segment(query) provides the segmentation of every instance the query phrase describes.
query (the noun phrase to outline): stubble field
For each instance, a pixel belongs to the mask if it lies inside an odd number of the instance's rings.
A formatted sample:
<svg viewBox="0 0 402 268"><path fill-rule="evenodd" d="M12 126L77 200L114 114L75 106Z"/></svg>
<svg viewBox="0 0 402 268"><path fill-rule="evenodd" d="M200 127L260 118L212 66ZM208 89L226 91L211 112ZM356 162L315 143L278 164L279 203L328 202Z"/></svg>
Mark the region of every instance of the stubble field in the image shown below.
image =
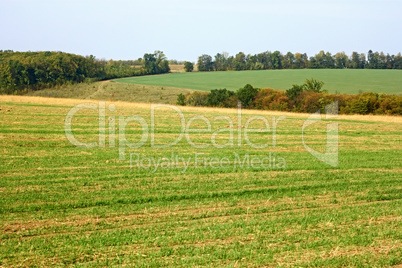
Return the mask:
<svg viewBox="0 0 402 268"><path fill-rule="evenodd" d="M293 267L338 267L351 266L386 267L402 263L402 221L401 148L402 119L398 117L372 116L340 116L334 119L325 119L305 129L304 140L309 147L322 152L326 149L326 124L337 124L339 131L339 162L336 168L320 161L307 152L302 142L302 126L309 115L301 114L242 110L240 119L237 109L177 107L178 110L157 108L152 122L151 105L120 102L105 103L105 119L99 119L99 108L104 104L92 101L95 108L79 110L71 120L74 137L81 142L98 142L93 149L77 148L67 139L65 129L66 116L72 107L87 101L53 98L0 96L0 220L0 266L85 266L136 265L142 267L170 266ZM190 143L185 134L177 144L164 148L156 147L173 143L182 133L182 118L186 126L202 131L189 133ZM105 136L99 133L99 122L106 124ZM139 144L143 136L144 144L131 149L127 144ZM134 115L133 120L123 129L124 122ZM266 131L262 118L266 118L270 128ZM119 150L125 153L125 160L119 160ZM268 144L267 148L256 148L252 145ZM149 130L154 125L153 145ZM254 116L261 118L245 125ZM212 122L209 131L207 122ZM247 133L247 128L256 130Z"/></svg>

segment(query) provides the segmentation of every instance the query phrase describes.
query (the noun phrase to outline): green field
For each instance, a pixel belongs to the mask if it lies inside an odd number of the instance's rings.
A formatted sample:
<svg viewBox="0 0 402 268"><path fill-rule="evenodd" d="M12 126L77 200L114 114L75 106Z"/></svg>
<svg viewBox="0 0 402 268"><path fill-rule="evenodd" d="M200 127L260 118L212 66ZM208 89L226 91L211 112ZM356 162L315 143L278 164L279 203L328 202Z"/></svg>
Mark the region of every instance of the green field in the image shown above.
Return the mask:
<svg viewBox="0 0 402 268"><path fill-rule="evenodd" d="M246 84L250 84L256 87L268 87L285 90L290 88L294 84L303 84L305 79L314 78L325 82L324 88L331 93L337 92L342 93L356 94L360 91L394 94L402 94L402 72L399 70L364 70L344 69L340 70L332 69L303 69L301 70L279 70L214 72L175 73L164 75L148 76L119 79L115 81L121 82L148 85L166 86L208 91L212 89L225 88L231 90L236 90Z"/></svg>
<svg viewBox="0 0 402 268"><path fill-rule="evenodd" d="M168 148L152 148L149 135L143 145L132 149L124 146L127 159L119 161L119 147L123 141L118 122L133 115L140 117L150 126L150 104L115 103L116 109L106 109L106 127L116 122L116 129L110 128L106 131L105 146L88 149L76 147L67 140L65 132L65 117L73 106L87 101L28 97L0 96L0 267L33 266L37 267L58 266L102 267L110 266L173 267L207 266L220 267L387 267L402 264L402 167L401 144L402 122L401 117L361 116L344 116L311 125L305 130L305 140L310 147L322 152L326 143L326 124L339 123L339 166L333 167L318 160L305 150L301 138L301 128L308 115L262 111L243 111L240 121L236 109L181 107L185 121L192 128L206 129L205 119L212 121L211 132L227 130L214 136L217 145L224 146L230 138L230 131L234 132L234 146L222 148L213 147L211 133L191 133L190 139L198 146L206 145L210 147L195 149L184 137L179 143ZM174 110L157 110L154 122L155 145L164 145L174 142L181 132L181 119ZM86 109L78 112L72 121L72 131L80 142L99 142L99 114L97 110ZM271 127L271 132L262 133L261 119L248 126L258 130L247 134L253 144L269 144L268 148L258 149L246 143L244 130L249 118L257 115L267 119ZM236 158L235 154L257 160L266 157L278 159L270 167L230 165ZM138 143L144 133L139 121L129 123L124 132L128 141ZM188 169L184 170L185 164L169 165L172 154L192 158L197 152L204 161L196 162L189 161ZM165 164L154 170L151 165L152 159L160 159ZM280 116L287 116L277 124L275 137L273 133L273 122ZM217 167L216 163L226 157L229 165ZM129 162L129 153L136 154L138 162ZM216 74L184 74L189 77ZM190 122L193 116L204 116ZM112 133L119 134L113 139Z"/></svg>

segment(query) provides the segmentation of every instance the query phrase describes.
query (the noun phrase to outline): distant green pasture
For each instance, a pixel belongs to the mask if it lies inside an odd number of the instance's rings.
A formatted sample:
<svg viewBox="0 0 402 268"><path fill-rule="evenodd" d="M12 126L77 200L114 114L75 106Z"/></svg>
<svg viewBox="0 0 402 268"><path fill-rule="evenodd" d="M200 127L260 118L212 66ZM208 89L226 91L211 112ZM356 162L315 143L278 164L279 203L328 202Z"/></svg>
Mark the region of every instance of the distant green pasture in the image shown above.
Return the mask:
<svg viewBox="0 0 402 268"><path fill-rule="evenodd" d="M161 86L182 88L207 91L218 88L225 88L231 90L235 90L247 84L251 84L257 87L268 87L285 90L289 88L294 84L302 84L306 78L313 78L321 80L325 82L324 88L331 93L339 92L344 93L356 94L360 91L393 94L402 94L402 71L398 70L366 70L344 69L340 70L334 69L302 69L300 70L278 70L244 71L210 72L176 73L119 79L115 81L121 82L137 84Z"/></svg>

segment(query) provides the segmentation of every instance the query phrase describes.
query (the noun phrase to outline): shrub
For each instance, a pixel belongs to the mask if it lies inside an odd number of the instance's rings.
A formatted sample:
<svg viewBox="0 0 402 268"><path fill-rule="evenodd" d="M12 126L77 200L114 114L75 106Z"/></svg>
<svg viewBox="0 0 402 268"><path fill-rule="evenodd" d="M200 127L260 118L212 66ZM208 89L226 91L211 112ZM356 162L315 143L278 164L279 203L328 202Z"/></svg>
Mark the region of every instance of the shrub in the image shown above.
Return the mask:
<svg viewBox="0 0 402 268"><path fill-rule="evenodd" d="M352 103L350 110L351 113L360 114L368 114L372 113L378 109L379 108L378 95L379 94L369 92L365 92L367 93L358 94Z"/></svg>
<svg viewBox="0 0 402 268"><path fill-rule="evenodd" d="M289 103L289 99L285 94L285 92L272 89L273 88L264 88L260 90L255 98L253 106L258 109L270 110L287 111L288 111Z"/></svg>
<svg viewBox="0 0 402 268"><path fill-rule="evenodd" d="M184 68L185 72L192 72L194 68L194 64L191 62L185 61L184 64Z"/></svg>
<svg viewBox="0 0 402 268"><path fill-rule="evenodd" d="M177 100L176 104L178 105L185 106L186 102L185 104L185 96L181 93L177 96Z"/></svg>
<svg viewBox="0 0 402 268"><path fill-rule="evenodd" d="M238 89L236 93L237 98L240 100L244 108L251 108L253 102L259 90L258 88L254 88L252 85L248 84L242 88Z"/></svg>
<svg viewBox="0 0 402 268"><path fill-rule="evenodd" d="M402 97L399 97L395 95L389 95L381 94L378 99L379 105L375 113L378 114L398 115L402 115Z"/></svg>
<svg viewBox="0 0 402 268"><path fill-rule="evenodd" d="M232 95L223 102L223 107L230 108L236 108L238 106L239 100L235 94Z"/></svg>
<svg viewBox="0 0 402 268"><path fill-rule="evenodd" d="M208 106L221 107L225 107L225 101L227 101L230 97L234 95L234 92L230 91L229 91L226 89L213 89L215 90L211 90L207 97L207 104Z"/></svg>
<svg viewBox="0 0 402 268"><path fill-rule="evenodd" d="M304 85L292 85L292 88L286 90L286 95L289 99L293 100L294 99L302 93L304 89Z"/></svg>
<svg viewBox="0 0 402 268"><path fill-rule="evenodd" d="M322 90L324 83L323 81L316 80L312 78L310 79L306 79L304 84L303 85L304 89L310 91L318 93L325 92L327 91Z"/></svg>
<svg viewBox="0 0 402 268"><path fill-rule="evenodd" d="M185 100L186 105L193 106L207 106L207 102L208 94L210 93L197 91L195 92L190 94L186 96L186 102Z"/></svg>
<svg viewBox="0 0 402 268"><path fill-rule="evenodd" d="M213 90L209 93L203 92L195 92L185 97L185 104L194 106L237 107L238 101L242 101L244 107L266 110L291 111L295 112L314 113L319 110L324 114L327 105L337 100L340 114L375 114L402 115L402 96L381 94L367 92L356 95L340 94L329 94L325 92L318 92L311 90L306 90L305 85L301 86L293 85L292 88L286 91L275 90L270 88L257 89L248 84L239 90L235 94L225 89L217 89ZM178 95L178 104L182 103L183 96Z"/></svg>

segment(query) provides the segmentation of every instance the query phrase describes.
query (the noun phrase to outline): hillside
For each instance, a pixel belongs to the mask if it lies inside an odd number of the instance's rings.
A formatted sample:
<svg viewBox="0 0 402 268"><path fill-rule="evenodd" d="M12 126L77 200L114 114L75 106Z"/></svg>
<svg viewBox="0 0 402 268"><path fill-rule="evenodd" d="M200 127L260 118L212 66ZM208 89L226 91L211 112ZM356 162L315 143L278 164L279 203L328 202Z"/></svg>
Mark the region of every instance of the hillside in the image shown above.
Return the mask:
<svg viewBox="0 0 402 268"><path fill-rule="evenodd" d="M102 82L84 83L45 89L31 92L26 95L31 96L36 96L58 98L92 99L110 101L108 100L117 101L137 102L150 103L158 103L175 104L177 100L177 95L181 93L186 94L192 92L192 90L179 88L147 85L139 85L115 82L113 81L100 81Z"/></svg>
<svg viewBox="0 0 402 268"><path fill-rule="evenodd" d="M176 87L207 91L214 89L225 88L231 90L236 90L246 84L251 84L256 87L269 87L284 90L288 89L294 84L301 84L306 78L314 78L325 82L324 88L331 93L343 93L356 94L360 91L393 94L402 94L402 70L375 70L365 69L361 70L351 69L302 69L300 70L274 70L250 71L201 72L185 73L175 73L164 75L148 76L118 79L117 82L138 84Z"/></svg>

